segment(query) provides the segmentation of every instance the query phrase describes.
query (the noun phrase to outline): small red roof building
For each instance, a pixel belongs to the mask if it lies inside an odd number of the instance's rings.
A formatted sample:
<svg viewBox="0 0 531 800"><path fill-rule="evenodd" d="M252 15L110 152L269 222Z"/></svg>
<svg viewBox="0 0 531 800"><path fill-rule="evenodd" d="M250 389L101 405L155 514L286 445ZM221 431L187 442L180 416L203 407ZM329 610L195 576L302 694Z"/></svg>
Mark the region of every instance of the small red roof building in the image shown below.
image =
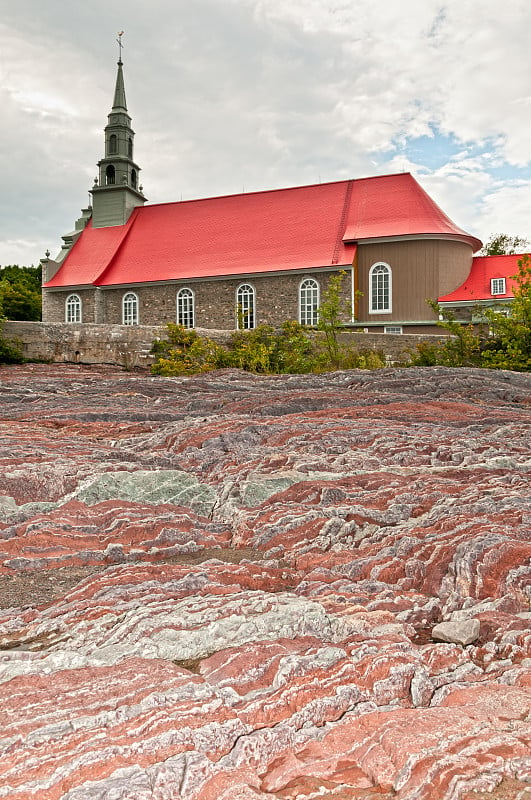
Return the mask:
<svg viewBox="0 0 531 800"><path fill-rule="evenodd" d="M511 254L512 255L477 256L473 258L471 270L464 283L453 291L439 298L441 304L452 305L504 300L511 300L513 296L513 289L515 285L514 277L518 272L518 261L522 258L522 254Z"/></svg>

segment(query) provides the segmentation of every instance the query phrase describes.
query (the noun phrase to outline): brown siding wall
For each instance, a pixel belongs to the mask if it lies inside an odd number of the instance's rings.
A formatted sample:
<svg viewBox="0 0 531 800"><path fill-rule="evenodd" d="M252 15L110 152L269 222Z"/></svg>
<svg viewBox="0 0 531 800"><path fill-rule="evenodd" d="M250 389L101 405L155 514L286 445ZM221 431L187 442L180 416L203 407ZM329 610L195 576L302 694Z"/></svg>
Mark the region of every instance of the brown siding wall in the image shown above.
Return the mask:
<svg viewBox="0 0 531 800"><path fill-rule="evenodd" d="M359 304L359 320L387 324L393 321L425 321L435 319L435 315L426 303L426 299L435 299L460 285L468 275L472 261L471 247L464 243L446 240L419 240L390 243L361 244L358 249L358 271L359 289L362 293ZM392 314L369 314L369 271L372 265L380 261L388 264L392 270Z"/></svg>
<svg viewBox="0 0 531 800"><path fill-rule="evenodd" d="M439 292L438 296L443 296L457 288L465 281L469 274L472 264L472 251L470 247L460 242L449 241L447 242L440 242L439 259Z"/></svg>

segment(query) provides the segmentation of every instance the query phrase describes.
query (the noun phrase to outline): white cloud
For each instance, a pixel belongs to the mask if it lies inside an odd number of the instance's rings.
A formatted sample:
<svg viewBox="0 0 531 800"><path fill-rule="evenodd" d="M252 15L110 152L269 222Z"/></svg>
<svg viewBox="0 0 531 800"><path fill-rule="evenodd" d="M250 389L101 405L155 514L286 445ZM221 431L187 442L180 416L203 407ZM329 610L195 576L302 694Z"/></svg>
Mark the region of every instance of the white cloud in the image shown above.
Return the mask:
<svg viewBox="0 0 531 800"><path fill-rule="evenodd" d="M21 0L4 6L0 28L0 98L4 119L0 132L0 264L17 259L37 263L43 242L54 251L86 202L103 146L103 129L112 98L117 53L116 31L124 29L126 94L137 134L135 152L147 196L153 202L253 190L410 169L456 223L485 239L495 229L530 236L529 193L531 79L526 68L531 7L526 0L507 0L501 9L497 0L390 0L385 4L367 0L227 0L155 0L148 5L138 0L76 2ZM448 152L447 162L435 169L410 151L410 140L436 132L462 144L460 154ZM506 179L499 178L507 164L514 167Z"/></svg>

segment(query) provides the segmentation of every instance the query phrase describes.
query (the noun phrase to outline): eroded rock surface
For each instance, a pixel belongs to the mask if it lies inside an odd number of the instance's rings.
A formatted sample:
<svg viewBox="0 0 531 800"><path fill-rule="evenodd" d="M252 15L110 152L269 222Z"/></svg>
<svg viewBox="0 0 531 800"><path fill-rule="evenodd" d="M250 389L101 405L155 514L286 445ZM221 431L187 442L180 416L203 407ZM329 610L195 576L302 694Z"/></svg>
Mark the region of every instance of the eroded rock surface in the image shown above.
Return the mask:
<svg viewBox="0 0 531 800"><path fill-rule="evenodd" d="M315 800L392 800L470 800L473 796L513 799L531 796L531 583L530 422L531 380L525 375L475 370L425 369L339 372L331 375L258 377L230 370L190 379L163 379L93 367L28 365L0 369L0 585L5 593L0 604L0 798L60 800ZM470 635L445 642L432 630L440 625Z"/></svg>

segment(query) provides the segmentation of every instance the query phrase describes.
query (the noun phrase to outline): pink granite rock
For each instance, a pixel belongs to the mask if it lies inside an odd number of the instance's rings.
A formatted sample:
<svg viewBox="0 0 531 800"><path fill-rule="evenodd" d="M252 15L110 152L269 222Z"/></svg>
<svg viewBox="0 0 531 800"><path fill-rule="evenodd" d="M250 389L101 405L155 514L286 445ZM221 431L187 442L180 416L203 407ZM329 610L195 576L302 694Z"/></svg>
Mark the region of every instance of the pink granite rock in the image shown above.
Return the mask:
<svg viewBox="0 0 531 800"><path fill-rule="evenodd" d="M0 798L60 800L312 800L327 797L337 800L470 800L471 793L511 786L515 799L531 784L531 568L529 467L530 377L477 370L424 369L339 372L331 375L259 377L230 370L179 380L75 366L22 365L0 369L0 585L15 575L29 578L22 607L0 607ZM86 564L100 569L44 606L31 602L31 580ZM480 632L471 645L435 642L431 630L440 623L471 624Z"/></svg>

